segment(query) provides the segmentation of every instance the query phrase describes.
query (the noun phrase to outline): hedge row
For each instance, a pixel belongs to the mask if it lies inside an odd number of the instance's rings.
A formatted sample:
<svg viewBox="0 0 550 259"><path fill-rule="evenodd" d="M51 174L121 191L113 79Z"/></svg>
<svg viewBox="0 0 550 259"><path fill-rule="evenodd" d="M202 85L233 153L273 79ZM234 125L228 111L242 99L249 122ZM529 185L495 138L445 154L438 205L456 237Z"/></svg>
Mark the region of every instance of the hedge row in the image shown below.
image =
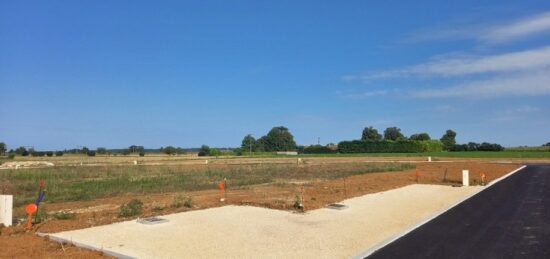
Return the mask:
<svg viewBox="0 0 550 259"><path fill-rule="evenodd" d="M504 149L501 145L497 144L484 142L480 144L472 142L466 144L459 145L455 145L450 148L450 151L456 152L473 151L503 151Z"/></svg>
<svg viewBox="0 0 550 259"><path fill-rule="evenodd" d="M337 149L333 149L326 146L317 145L314 145L303 148L304 147L300 148L299 146L298 151L299 153L310 154L331 154L338 153L338 151Z"/></svg>
<svg viewBox="0 0 550 259"><path fill-rule="evenodd" d="M418 141L408 140L391 141L387 140L375 141L369 141L356 140L352 141L343 141L338 144L338 149L340 153L410 153L433 152L443 151L443 145L441 141L437 140Z"/></svg>

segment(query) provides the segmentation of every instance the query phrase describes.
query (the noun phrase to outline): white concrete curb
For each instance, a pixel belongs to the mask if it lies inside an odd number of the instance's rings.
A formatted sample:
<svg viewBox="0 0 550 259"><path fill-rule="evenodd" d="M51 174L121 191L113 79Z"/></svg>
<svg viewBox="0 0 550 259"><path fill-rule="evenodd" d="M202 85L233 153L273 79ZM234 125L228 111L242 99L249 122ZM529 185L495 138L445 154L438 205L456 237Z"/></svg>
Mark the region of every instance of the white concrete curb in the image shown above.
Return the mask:
<svg viewBox="0 0 550 259"><path fill-rule="evenodd" d="M373 246L364 252L354 257L355 259L364 258L369 256L378 250L386 246L409 233L421 226L434 219L449 210L476 195L486 189L510 176L515 173L525 168L527 165L523 165L523 166L501 177L490 182L490 183L479 190L469 195L455 203L444 209L434 214L426 219L415 225L393 236L386 240L385 240L378 244Z"/></svg>

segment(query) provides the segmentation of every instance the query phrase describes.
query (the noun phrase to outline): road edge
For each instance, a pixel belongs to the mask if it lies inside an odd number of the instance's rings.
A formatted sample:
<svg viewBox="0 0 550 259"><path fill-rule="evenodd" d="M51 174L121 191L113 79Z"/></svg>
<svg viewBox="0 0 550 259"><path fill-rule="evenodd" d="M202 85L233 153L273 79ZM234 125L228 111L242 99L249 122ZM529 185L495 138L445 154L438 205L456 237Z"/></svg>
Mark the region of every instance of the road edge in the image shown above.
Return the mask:
<svg viewBox="0 0 550 259"><path fill-rule="evenodd" d="M375 245L358 255L353 257L355 259L365 258L369 256L378 250L392 243L398 239L404 236L425 224L441 215L447 211L455 207L461 203L467 200L485 190L495 184L503 180L517 172L522 170L528 166L523 164L522 166L490 182L489 184L447 207L423 220L409 228Z"/></svg>

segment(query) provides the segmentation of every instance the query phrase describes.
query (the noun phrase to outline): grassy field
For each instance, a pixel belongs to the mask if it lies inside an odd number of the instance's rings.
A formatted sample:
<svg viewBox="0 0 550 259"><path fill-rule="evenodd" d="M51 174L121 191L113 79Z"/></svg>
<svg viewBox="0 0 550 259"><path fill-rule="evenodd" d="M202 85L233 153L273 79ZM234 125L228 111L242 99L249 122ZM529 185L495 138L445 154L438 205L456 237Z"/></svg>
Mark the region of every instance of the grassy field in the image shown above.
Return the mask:
<svg viewBox="0 0 550 259"><path fill-rule="evenodd" d="M354 163L350 164L312 165L300 165L278 164L197 166L192 167L180 165L168 166L95 166L91 167L83 166L38 168L34 169L2 170L0 174L0 189L15 195L15 207L35 200L38 189L38 180L46 180L48 201L52 202L86 200L133 193L138 194L190 191L216 188L218 182L226 177L228 188L242 188L250 185L295 180L333 179L348 176L376 172L399 171L411 169L413 165L405 163Z"/></svg>

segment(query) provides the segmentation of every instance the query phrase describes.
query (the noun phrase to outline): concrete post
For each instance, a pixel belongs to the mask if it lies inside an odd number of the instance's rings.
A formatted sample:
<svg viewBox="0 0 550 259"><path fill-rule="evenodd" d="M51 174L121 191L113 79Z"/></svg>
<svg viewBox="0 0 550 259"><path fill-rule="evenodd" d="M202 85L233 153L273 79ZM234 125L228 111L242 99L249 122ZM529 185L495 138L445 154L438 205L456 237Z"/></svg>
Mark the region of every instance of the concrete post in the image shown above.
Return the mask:
<svg viewBox="0 0 550 259"><path fill-rule="evenodd" d="M11 195L0 195L0 224L2 224L7 227L11 226L12 224L12 216L13 200L13 196Z"/></svg>
<svg viewBox="0 0 550 259"><path fill-rule="evenodd" d="M428 162L432 162L432 159L430 155L428 158Z"/></svg>
<svg viewBox="0 0 550 259"><path fill-rule="evenodd" d="M462 173L462 178L463 186L469 186L469 170L463 170Z"/></svg>

